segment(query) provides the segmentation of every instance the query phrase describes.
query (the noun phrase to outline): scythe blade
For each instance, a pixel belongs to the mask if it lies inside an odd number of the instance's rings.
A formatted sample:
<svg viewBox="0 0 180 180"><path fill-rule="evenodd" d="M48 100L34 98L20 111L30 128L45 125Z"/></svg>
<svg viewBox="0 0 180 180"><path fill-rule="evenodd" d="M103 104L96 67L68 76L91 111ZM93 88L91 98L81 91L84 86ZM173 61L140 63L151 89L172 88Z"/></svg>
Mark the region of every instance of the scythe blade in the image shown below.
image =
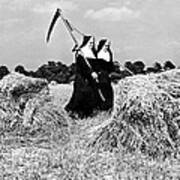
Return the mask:
<svg viewBox="0 0 180 180"><path fill-rule="evenodd" d="M55 13L50 25L48 31L46 39L47 42L49 42L50 37L54 26L57 20L61 13L61 10L58 8Z"/></svg>

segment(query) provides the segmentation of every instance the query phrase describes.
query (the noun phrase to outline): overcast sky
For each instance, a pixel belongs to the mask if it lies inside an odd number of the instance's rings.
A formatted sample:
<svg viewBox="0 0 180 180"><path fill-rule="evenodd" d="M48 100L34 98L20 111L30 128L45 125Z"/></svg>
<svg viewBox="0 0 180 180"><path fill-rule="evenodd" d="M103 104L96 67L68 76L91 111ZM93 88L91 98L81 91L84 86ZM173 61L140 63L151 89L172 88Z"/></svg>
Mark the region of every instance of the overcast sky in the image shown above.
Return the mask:
<svg viewBox="0 0 180 180"><path fill-rule="evenodd" d="M85 33L94 35L98 41L102 37L108 37L112 42L112 49L114 53L114 59L123 62L128 59L134 60L137 59L143 59L147 65L151 65L156 60L163 63L165 60L172 59L175 64L180 65L180 0L88 0L4 0L0 0L0 64L6 65L12 69L18 64L22 64L28 69L35 69L42 64L47 62L49 60L60 60L65 63L69 64L74 61L73 55L71 51L73 44L62 23L60 20L58 21L51 38L50 43L46 44L45 39L46 33L55 9L59 7L63 9L65 15L71 22Z"/></svg>

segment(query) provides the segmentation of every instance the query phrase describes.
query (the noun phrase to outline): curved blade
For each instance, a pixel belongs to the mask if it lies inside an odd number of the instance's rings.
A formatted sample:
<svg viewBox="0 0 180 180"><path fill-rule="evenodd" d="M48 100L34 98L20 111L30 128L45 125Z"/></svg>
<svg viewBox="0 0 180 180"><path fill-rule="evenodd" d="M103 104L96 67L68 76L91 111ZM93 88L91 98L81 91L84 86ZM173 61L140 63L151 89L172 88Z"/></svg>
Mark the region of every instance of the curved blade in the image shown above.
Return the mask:
<svg viewBox="0 0 180 180"><path fill-rule="evenodd" d="M61 10L58 8L55 13L50 25L49 29L48 30L46 41L48 42L50 38L53 28L59 16L60 16Z"/></svg>

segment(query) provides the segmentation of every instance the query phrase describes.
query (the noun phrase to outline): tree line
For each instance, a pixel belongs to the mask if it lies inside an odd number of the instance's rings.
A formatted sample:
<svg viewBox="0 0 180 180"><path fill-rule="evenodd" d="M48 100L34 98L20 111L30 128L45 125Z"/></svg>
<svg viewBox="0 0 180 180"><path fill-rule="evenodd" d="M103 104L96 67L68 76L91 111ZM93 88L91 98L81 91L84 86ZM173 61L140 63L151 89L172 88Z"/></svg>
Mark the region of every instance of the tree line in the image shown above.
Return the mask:
<svg viewBox="0 0 180 180"><path fill-rule="evenodd" d="M27 71L23 65L17 65L14 69L14 71L24 75L27 76L37 78L43 78L47 80L49 82L54 81L60 84L61 83L69 83L73 81L75 77L75 71L76 67L74 62L72 64L68 66L59 61L57 62L51 61L49 61L45 64L44 64L34 71ZM164 64L158 63L160 62L155 62L152 67L146 67L145 63L142 61L137 61L133 62L129 61L126 61L123 66L120 65L118 61L114 61L114 70L111 76L112 80L115 80L123 78L127 76L135 75L138 74L159 73L163 71L165 71L176 68L176 65L171 61L165 61ZM10 73L8 67L4 66L0 66L0 79L1 79L5 76Z"/></svg>

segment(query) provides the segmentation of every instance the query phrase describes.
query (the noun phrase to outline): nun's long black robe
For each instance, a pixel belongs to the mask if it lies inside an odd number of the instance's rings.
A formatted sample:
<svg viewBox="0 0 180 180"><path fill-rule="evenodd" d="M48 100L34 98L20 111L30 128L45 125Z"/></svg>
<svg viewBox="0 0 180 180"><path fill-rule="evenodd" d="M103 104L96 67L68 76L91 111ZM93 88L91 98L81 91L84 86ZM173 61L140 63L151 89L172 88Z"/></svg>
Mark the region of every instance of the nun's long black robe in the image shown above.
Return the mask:
<svg viewBox="0 0 180 180"><path fill-rule="evenodd" d="M111 72L113 72L114 69L113 60L112 52L109 49L110 56L110 60L108 63L106 60L102 59L97 59L97 61L94 61L95 65L94 63L95 70L98 74L99 80L98 86L102 93L105 99L106 100L101 103L100 108L102 110L108 110L112 108L113 106L114 95L113 90L111 83L111 80L109 76ZM90 60L91 62L91 59Z"/></svg>
<svg viewBox="0 0 180 180"><path fill-rule="evenodd" d="M94 109L98 109L100 104L101 104L101 99L98 92L98 88L96 83L94 79L92 78L91 74L93 71L93 69L89 67L83 56L79 55L77 55L76 58L76 75L74 83L74 90L71 98L69 102L66 106L65 109L73 113L77 113L80 117L84 117L88 116L92 114Z"/></svg>
<svg viewBox="0 0 180 180"><path fill-rule="evenodd" d="M113 91L110 80L109 75L112 69L112 64L106 62L102 59L98 59L88 58L87 57L85 61L84 56L78 55L76 57L76 75L74 85L74 90L71 98L69 102L66 106L65 109L73 113L77 113L81 118L86 117L92 114L94 110L107 110L113 107ZM98 75L99 82L98 83L92 78L91 73L95 71ZM89 63L91 67L89 67L88 63ZM103 96L104 98L101 97Z"/></svg>

